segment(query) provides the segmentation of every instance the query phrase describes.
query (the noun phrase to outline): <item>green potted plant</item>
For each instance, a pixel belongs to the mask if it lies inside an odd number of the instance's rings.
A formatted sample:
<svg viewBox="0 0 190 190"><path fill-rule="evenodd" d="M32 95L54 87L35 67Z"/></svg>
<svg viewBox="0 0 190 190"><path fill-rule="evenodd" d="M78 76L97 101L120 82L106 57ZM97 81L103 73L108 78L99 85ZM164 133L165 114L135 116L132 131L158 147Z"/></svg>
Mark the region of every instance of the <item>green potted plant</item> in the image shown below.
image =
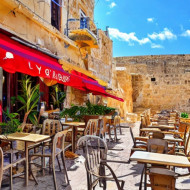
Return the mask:
<svg viewBox="0 0 190 190"><path fill-rule="evenodd" d="M58 84L57 84L53 86L52 85L53 90L50 94L51 97L53 102L52 101L54 108L58 108L62 109L62 104L66 96L66 93L60 90Z"/></svg>
<svg viewBox="0 0 190 190"><path fill-rule="evenodd" d="M6 119L6 122L4 122L0 123L1 129L1 133L4 134L8 134L13 133L18 131L19 133L21 130L21 128L19 128L20 124L21 124L18 118L19 114L17 113L10 113L8 109L7 111L4 111L3 113Z"/></svg>
<svg viewBox="0 0 190 190"><path fill-rule="evenodd" d="M17 111L19 111L23 110L25 114L24 113L24 117L22 125L22 129L23 129L28 119L33 123L35 122L35 116L37 113L37 106L39 101L40 95L39 88L39 84L32 86L32 81L30 76L25 75L22 77L21 84L21 94L17 96L18 101L22 104L22 107Z"/></svg>
<svg viewBox="0 0 190 190"><path fill-rule="evenodd" d="M184 112L182 112L181 115L182 118L188 118L188 113Z"/></svg>

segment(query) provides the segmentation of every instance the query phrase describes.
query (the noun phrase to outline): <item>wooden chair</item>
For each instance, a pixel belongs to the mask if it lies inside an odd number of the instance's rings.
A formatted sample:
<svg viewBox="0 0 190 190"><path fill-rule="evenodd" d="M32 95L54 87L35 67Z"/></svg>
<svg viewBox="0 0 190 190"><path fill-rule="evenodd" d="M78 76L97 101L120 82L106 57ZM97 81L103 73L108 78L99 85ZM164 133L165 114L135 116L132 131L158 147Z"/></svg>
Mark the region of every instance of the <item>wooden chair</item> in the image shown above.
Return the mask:
<svg viewBox="0 0 190 190"><path fill-rule="evenodd" d="M166 140L160 139L148 139L147 144L147 151L149 152L160 153L167 154L168 152L168 142Z"/></svg>
<svg viewBox="0 0 190 190"><path fill-rule="evenodd" d="M119 140L117 137L117 129L119 129L120 130L120 134L122 134L121 129L120 122L120 116L115 116L114 119L113 123L110 125L109 126L109 133L111 138L111 131L114 130L114 140L115 142Z"/></svg>
<svg viewBox="0 0 190 190"><path fill-rule="evenodd" d="M53 141L52 146L51 146L43 152L40 151L36 153L32 154L30 154L30 160L36 159L38 157L44 157L42 158L48 157L49 159L49 166L53 171L53 177L55 190L57 190L56 178L55 169L55 161L57 158L59 168L61 172L61 166L59 162L58 156L61 156L63 167L64 168L67 182L67 184L69 184L69 180L65 163L65 158L64 154L65 150L65 139L67 132L67 130L66 130L64 131L63 131L56 133L53 139Z"/></svg>
<svg viewBox="0 0 190 190"><path fill-rule="evenodd" d="M8 158L8 162L5 162L4 160L4 156L1 146L0 149L0 189L2 184L2 182L3 172L8 169L9 169L10 177L10 189L12 190L13 188L13 177L12 172L13 174L12 170L13 172L13 166L18 164L24 161L25 161L25 157L18 159L14 159L13 161L13 155L15 154L15 150L14 152L11 148L11 150L6 152L5 154L7 154ZM35 181L35 179L33 175L33 173L31 173L33 177Z"/></svg>
<svg viewBox="0 0 190 190"><path fill-rule="evenodd" d="M149 174L151 185L152 190L175 190L175 183L176 181L175 172L167 169L161 168L150 168Z"/></svg>
<svg viewBox="0 0 190 190"><path fill-rule="evenodd" d="M134 135L131 127L129 127L129 129L133 143L133 147L131 148L131 152L130 156L131 155L136 151L146 151L147 149L147 140L150 138L141 136L135 137Z"/></svg>
<svg viewBox="0 0 190 190"><path fill-rule="evenodd" d="M98 124L99 120L97 119L91 119L89 120L88 121L88 122L84 132L84 135L96 135L94 136L98 135Z"/></svg>
<svg viewBox="0 0 190 190"><path fill-rule="evenodd" d="M78 147L82 148L85 153L85 164L87 176L87 180L88 190L94 190L97 184L103 185L103 189L105 190L107 189L106 182L108 180L114 180L116 184L118 190L123 190L124 182L125 181L119 180L118 180L115 174L111 168L107 163L107 146L104 140L99 137L90 135L87 135L80 138L77 144ZM107 168L111 174L111 175L107 176L105 172L105 168Z"/></svg>
<svg viewBox="0 0 190 190"><path fill-rule="evenodd" d="M176 152L175 153L176 155L187 156L188 155L188 151L190 140L190 130L186 136L184 144L184 146L176 146L175 148Z"/></svg>
<svg viewBox="0 0 190 190"><path fill-rule="evenodd" d="M45 119L43 123L42 134L44 135L48 135L52 136L56 134L58 132L62 131L62 126L59 120L47 119L46 120Z"/></svg>

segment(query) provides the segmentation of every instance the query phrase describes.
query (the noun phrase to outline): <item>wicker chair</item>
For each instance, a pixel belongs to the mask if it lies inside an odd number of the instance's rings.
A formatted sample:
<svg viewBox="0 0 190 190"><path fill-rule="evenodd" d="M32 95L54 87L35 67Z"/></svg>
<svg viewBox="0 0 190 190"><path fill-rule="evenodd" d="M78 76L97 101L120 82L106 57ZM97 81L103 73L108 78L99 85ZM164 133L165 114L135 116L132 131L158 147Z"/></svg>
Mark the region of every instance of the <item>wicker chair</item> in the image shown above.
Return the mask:
<svg viewBox="0 0 190 190"><path fill-rule="evenodd" d="M97 184L103 185L103 189L105 190L107 189L106 185L106 181L109 180L115 181L118 190L123 190L124 182L125 181L119 180L118 180L115 174L111 168L107 163L108 161L106 160L107 156L107 146L104 140L99 137L90 135L89 135L81 137L78 141L77 146L80 148L82 148L85 154L85 164L87 175L87 180L88 190L94 190ZM112 176L112 177L106 175L105 168L107 168L110 172Z"/></svg>

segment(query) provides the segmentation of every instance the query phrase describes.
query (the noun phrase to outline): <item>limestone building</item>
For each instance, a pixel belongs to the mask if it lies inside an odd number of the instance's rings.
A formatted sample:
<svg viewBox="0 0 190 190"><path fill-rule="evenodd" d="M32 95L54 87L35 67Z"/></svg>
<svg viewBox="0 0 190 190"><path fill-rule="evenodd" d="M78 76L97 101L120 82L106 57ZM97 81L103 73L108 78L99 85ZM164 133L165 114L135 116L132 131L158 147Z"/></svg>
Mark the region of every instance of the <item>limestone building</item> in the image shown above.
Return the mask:
<svg viewBox="0 0 190 190"><path fill-rule="evenodd" d="M50 57L54 60L57 60L65 72L72 74L88 77L95 80L97 84L106 89L107 88L118 89L115 80L115 65L112 60L112 42L109 37L108 32L98 29L94 23L94 0L22 0L1 0L0 5L0 30L2 41L4 36L10 39L10 43L21 44L20 46L34 49L34 51L38 51ZM6 106L11 107L11 102L10 97L18 95L18 72L12 74L1 69L0 70L0 80L1 84L4 83L0 88L0 98ZM68 86L63 88L67 91L67 98L65 102L65 106L69 106L72 104L70 103L83 105L87 98L86 92ZM40 88L44 93L48 93L51 89L38 79L40 84ZM49 102L49 97L45 95L43 101ZM114 103L107 99L109 106L114 105ZM33 67L28 63L30 68ZM115 92L115 96L119 93ZM109 84L113 81L111 85Z"/></svg>

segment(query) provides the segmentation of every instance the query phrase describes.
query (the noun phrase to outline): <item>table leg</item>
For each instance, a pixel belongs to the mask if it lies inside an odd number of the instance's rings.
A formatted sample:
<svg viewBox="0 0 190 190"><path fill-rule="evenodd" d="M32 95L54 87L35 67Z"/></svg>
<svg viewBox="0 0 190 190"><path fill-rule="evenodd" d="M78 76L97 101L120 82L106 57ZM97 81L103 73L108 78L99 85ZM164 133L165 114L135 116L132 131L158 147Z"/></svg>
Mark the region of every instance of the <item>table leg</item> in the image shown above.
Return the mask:
<svg viewBox="0 0 190 190"><path fill-rule="evenodd" d="M28 178L29 170L28 172L29 168L28 165L29 167L28 163L29 165L28 160L28 155L29 157L28 152L28 142L25 142L25 154L26 158L25 169L25 182L27 187L28 185Z"/></svg>
<svg viewBox="0 0 190 190"><path fill-rule="evenodd" d="M76 127L72 126L72 151L75 152L75 145L76 131Z"/></svg>
<svg viewBox="0 0 190 190"><path fill-rule="evenodd" d="M144 190L147 190L147 164L144 165L144 170L145 174L143 175L145 175L144 182Z"/></svg>

